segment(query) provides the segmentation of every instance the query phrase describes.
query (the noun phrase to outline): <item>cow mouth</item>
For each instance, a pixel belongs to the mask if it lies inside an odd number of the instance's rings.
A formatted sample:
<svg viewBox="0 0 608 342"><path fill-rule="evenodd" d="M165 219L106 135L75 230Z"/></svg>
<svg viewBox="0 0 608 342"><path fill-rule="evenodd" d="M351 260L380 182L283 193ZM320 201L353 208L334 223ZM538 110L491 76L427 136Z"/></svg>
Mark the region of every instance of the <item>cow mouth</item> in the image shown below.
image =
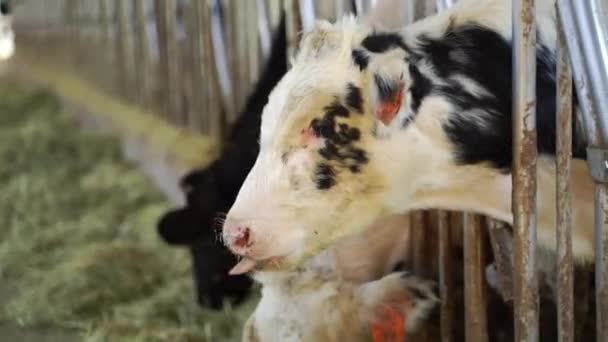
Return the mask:
<svg viewBox="0 0 608 342"><path fill-rule="evenodd" d="M229 275L239 275L247 273L256 270L256 271L268 269L275 269L280 267L283 261L284 257L273 257L262 260L256 260L248 257L244 257L229 271Z"/></svg>

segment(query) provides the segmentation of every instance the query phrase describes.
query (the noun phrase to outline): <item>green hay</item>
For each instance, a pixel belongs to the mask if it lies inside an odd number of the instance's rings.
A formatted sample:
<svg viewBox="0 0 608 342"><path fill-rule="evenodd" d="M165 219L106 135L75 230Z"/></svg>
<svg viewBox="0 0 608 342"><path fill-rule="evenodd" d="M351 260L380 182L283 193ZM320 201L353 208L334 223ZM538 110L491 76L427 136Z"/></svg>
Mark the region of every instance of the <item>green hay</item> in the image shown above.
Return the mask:
<svg viewBox="0 0 608 342"><path fill-rule="evenodd" d="M156 219L169 207L164 199L135 168L122 161L118 144L110 136L82 134L74 121L63 112L57 99L44 90L33 91L16 82L2 79L0 83L0 200L0 286L17 290L10 300L0 298L0 321L15 322L24 327L33 329L43 326L67 328L80 332L85 341L238 341L242 325L256 302L256 297L236 310L228 308L219 314L196 307L188 251L165 246L158 238L155 229Z"/></svg>

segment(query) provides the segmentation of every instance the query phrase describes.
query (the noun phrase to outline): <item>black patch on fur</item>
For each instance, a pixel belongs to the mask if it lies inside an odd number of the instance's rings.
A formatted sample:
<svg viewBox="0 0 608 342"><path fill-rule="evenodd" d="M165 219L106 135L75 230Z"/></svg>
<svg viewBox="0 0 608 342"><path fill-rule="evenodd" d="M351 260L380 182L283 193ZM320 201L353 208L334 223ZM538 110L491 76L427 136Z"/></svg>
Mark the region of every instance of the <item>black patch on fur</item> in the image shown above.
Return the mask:
<svg viewBox="0 0 608 342"><path fill-rule="evenodd" d="M315 180L317 189L322 190L328 190L336 184L336 178L335 180L336 175L333 169L330 165L321 163L323 164L318 164L315 173Z"/></svg>
<svg viewBox="0 0 608 342"><path fill-rule="evenodd" d="M366 50L376 53L381 53L397 48L401 48L407 52L411 51L410 50L403 41L401 36L396 33L385 32L383 33L374 33L364 38L361 44Z"/></svg>
<svg viewBox="0 0 608 342"><path fill-rule="evenodd" d="M346 102L347 106L355 110L360 113L364 112L363 111L363 100L360 88L350 82L347 87L346 96Z"/></svg>
<svg viewBox="0 0 608 342"><path fill-rule="evenodd" d="M335 120L330 117L326 116L320 119L316 118L312 120L310 126L316 136L323 138L329 138L333 136L335 128Z"/></svg>
<svg viewBox="0 0 608 342"><path fill-rule="evenodd" d="M334 101L334 102L325 108L326 112L326 116L331 117L348 117L350 114L347 108L343 105L337 100Z"/></svg>
<svg viewBox="0 0 608 342"><path fill-rule="evenodd" d="M509 172L512 161L512 56L511 45L498 33L480 26L467 25L453 28L439 38L421 37L416 51L422 59L431 64L436 75L446 81L445 85L435 87L430 91L447 97L457 108L450 118L443 126L449 138L457 147L457 161L462 164L473 164L485 162L498 169ZM542 43L539 36L539 48L537 52L537 73L536 77L538 148L540 153L555 154L555 95L555 63L554 56ZM461 76L471 80L487 91L489 95L474 94L468 91L459 83L453 80L452 76ZM484 115L483 126L478 124L479 120L472 120L468 115ZM580 158L585 154L582 149L575 149L574 156ZM422 101L422 92L417 94L418 100ZM575 132L574 142L580 139Z"/></svg>
<svg viewBox="0 0 608 342"><path fill-rule="evenodd" d="M369 63L369 57L366 52L360 49L354 49L352 52L352 58L354 63L360 67L358 68L362 71L366 69Z"/></svg>
<svg viewBox="0 0 608 342"><path fill-rule="evenodd" d="M423 99L430 94L433 88L433 85L430 79L421 73L419 69L413 64L409 64L409 71L411 78L412 83L410 87L411 99L411 108L414 113L416 113L420 106Z"/></svg>

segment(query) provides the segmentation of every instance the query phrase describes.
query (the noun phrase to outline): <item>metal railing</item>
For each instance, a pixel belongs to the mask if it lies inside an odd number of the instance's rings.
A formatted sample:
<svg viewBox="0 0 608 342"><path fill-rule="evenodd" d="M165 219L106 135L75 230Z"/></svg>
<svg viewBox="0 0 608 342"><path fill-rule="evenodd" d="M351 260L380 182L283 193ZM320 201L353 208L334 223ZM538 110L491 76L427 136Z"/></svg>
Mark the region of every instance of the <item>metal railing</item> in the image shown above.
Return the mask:
<svg viewBox="0 0 608 342"><path fill-rule="evenodd" d="M265 0L236 2L228 0L56 0L34 1L22 0L17 24L28 49L53 55L57 64L73 66L87 74L104 89L120 89L117 96L151 109L173 124L221 139L226 126L234 120L269 53L272 31L278 22L281 10L286 11L289 49L292 56L300 29L309 27L316 17L334 17L344 11L355 10L360 14L369 12L378 1L297 1ZM458 240L464 245L464 268L465 328L467 341L488 341L486 282L484 275L484 255L492 252L503 298L514 302L515 340L520 341L539 341L539 302L536 252L536 165L537 155L535 109L536 41L535 0L513 0L513 236L501 223L475 215L432 211L411 214L412 268L420 272L428 272L429 253L438 253L437 270L440 282L442 342L452 341L456 313L455 300L456 294L454 254ZM573 84L576 91L586 134L589 140L588 165L595 183L596 291L597 341L608 341L608 227L608 125L608 3L603 0L557 0L558 24L556 143L557 273L558 335L561 342L574 341L574 270L572 238L573 221L571 191ZM408 14L413 21L435 10L444 10L457 2L448 0L426 1L410 0ZM426 228L432 221L436 224L435 236ZM491 251L484 247L489 237Z"/></svg>

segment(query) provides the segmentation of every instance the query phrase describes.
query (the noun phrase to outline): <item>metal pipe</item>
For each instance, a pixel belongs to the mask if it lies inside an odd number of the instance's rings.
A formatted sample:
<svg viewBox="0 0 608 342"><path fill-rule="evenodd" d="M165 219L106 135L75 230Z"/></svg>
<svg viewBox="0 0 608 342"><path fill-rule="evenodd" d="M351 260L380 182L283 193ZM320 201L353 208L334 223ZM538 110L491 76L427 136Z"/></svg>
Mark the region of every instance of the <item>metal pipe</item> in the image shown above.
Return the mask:
<svg viewBox="0 0 608 342"><path fill-rule="evenodd" d="M512 205L514 229L515 299L514 304L515 341L538 341L539 336L538 331L539 315L538 282L536 268L537 214L537 173L536 98L535 94L536 80L536 33L534 0L513 0L513 148L513 174Z"/></svg>
<svg viewBox="0 0 608 342"><path fill-rule="evenodd" d="M220 86L222 102L226 112L230 113L234 112L233 99L233 87L230 69L228 65L228 57L226 47L226 43L221 15L221 5L220 0L208 0L209 11L210 15L211 33L211 37L213 49L213 55L215 67L215 71L217 72L218 82Z"/></svg>
<svg viewBox="0 0 608 342"><path fill-rule="evenodd" d="M437 0L436 3L438 13L440 11L442 11L454 5L456 1L457 0Z"/></svg>
<svg viewBox="0 0 608 342"><path fill-rule="evenodd" d="M464 216L463 242L464 258L464 287L465 309L465 341L488 342L486 294L484 274L483 270L484 262L484 252L483 247L484 237L481 216L467 213Z"/></svg>
<svg viewBox="0 0 608 342"><path fill-rule="evenodd" d="M608 24L608 2L600 0L577 1L573 0L558 0L558 7L560 20L565 32L566 40L574 74L577 93L583 115L583 119L589 142L588 155L588 163L591 175L596 183L595 192L595 264L596 310L597 322L596 327L598 340L603 341L608 339L608 205Z"/></svg>
<svg viewBox="0 0 608 342"><path fill-rule="evenodd" d="M315 7L314 0L299 0L298 2L301 20L302 28L305 32L306 31L310 30L313 26L315 22L316 18L316 12Z"/></svg>
<svg viewBox="0 0 608 342"><path fill-rule="evenodd" d="M454 314L454 301L453 250L449 217L449 213L445 211L438 211L439 249L439 277L441 305L440 312L441 342L448 342L452 341L452 334Z"/></svg>
<svg viewBox="0 0 608 342"><path fill-rule="evenodd" d="M558 342L574 342L574 271L572 251L572 221L571 188L570 180L571 174L572 142L572 74L566 46L565 37L562 27L558 24L557 73L557 86L556 149L556 194L557 200L556 204L557 264L557 293L558 327Z"/></svg>
<svg viewBox="0 0 608 342"><path fill-rule="evenodd" d="M377 0L355 0L355 6L356 12L358 16L364 16L370 13L372 9L376 6L377 2Z"/></svg>
<svg viewBox="0 0 608 342"><path fill-rule="evenodd" d="M268 10L266 4L266 0L256 0L257 24L261 51L262 53L262 58L265 62L270 54L271 44L271 31L272 31L270 22L268 18Z"/></svg>

